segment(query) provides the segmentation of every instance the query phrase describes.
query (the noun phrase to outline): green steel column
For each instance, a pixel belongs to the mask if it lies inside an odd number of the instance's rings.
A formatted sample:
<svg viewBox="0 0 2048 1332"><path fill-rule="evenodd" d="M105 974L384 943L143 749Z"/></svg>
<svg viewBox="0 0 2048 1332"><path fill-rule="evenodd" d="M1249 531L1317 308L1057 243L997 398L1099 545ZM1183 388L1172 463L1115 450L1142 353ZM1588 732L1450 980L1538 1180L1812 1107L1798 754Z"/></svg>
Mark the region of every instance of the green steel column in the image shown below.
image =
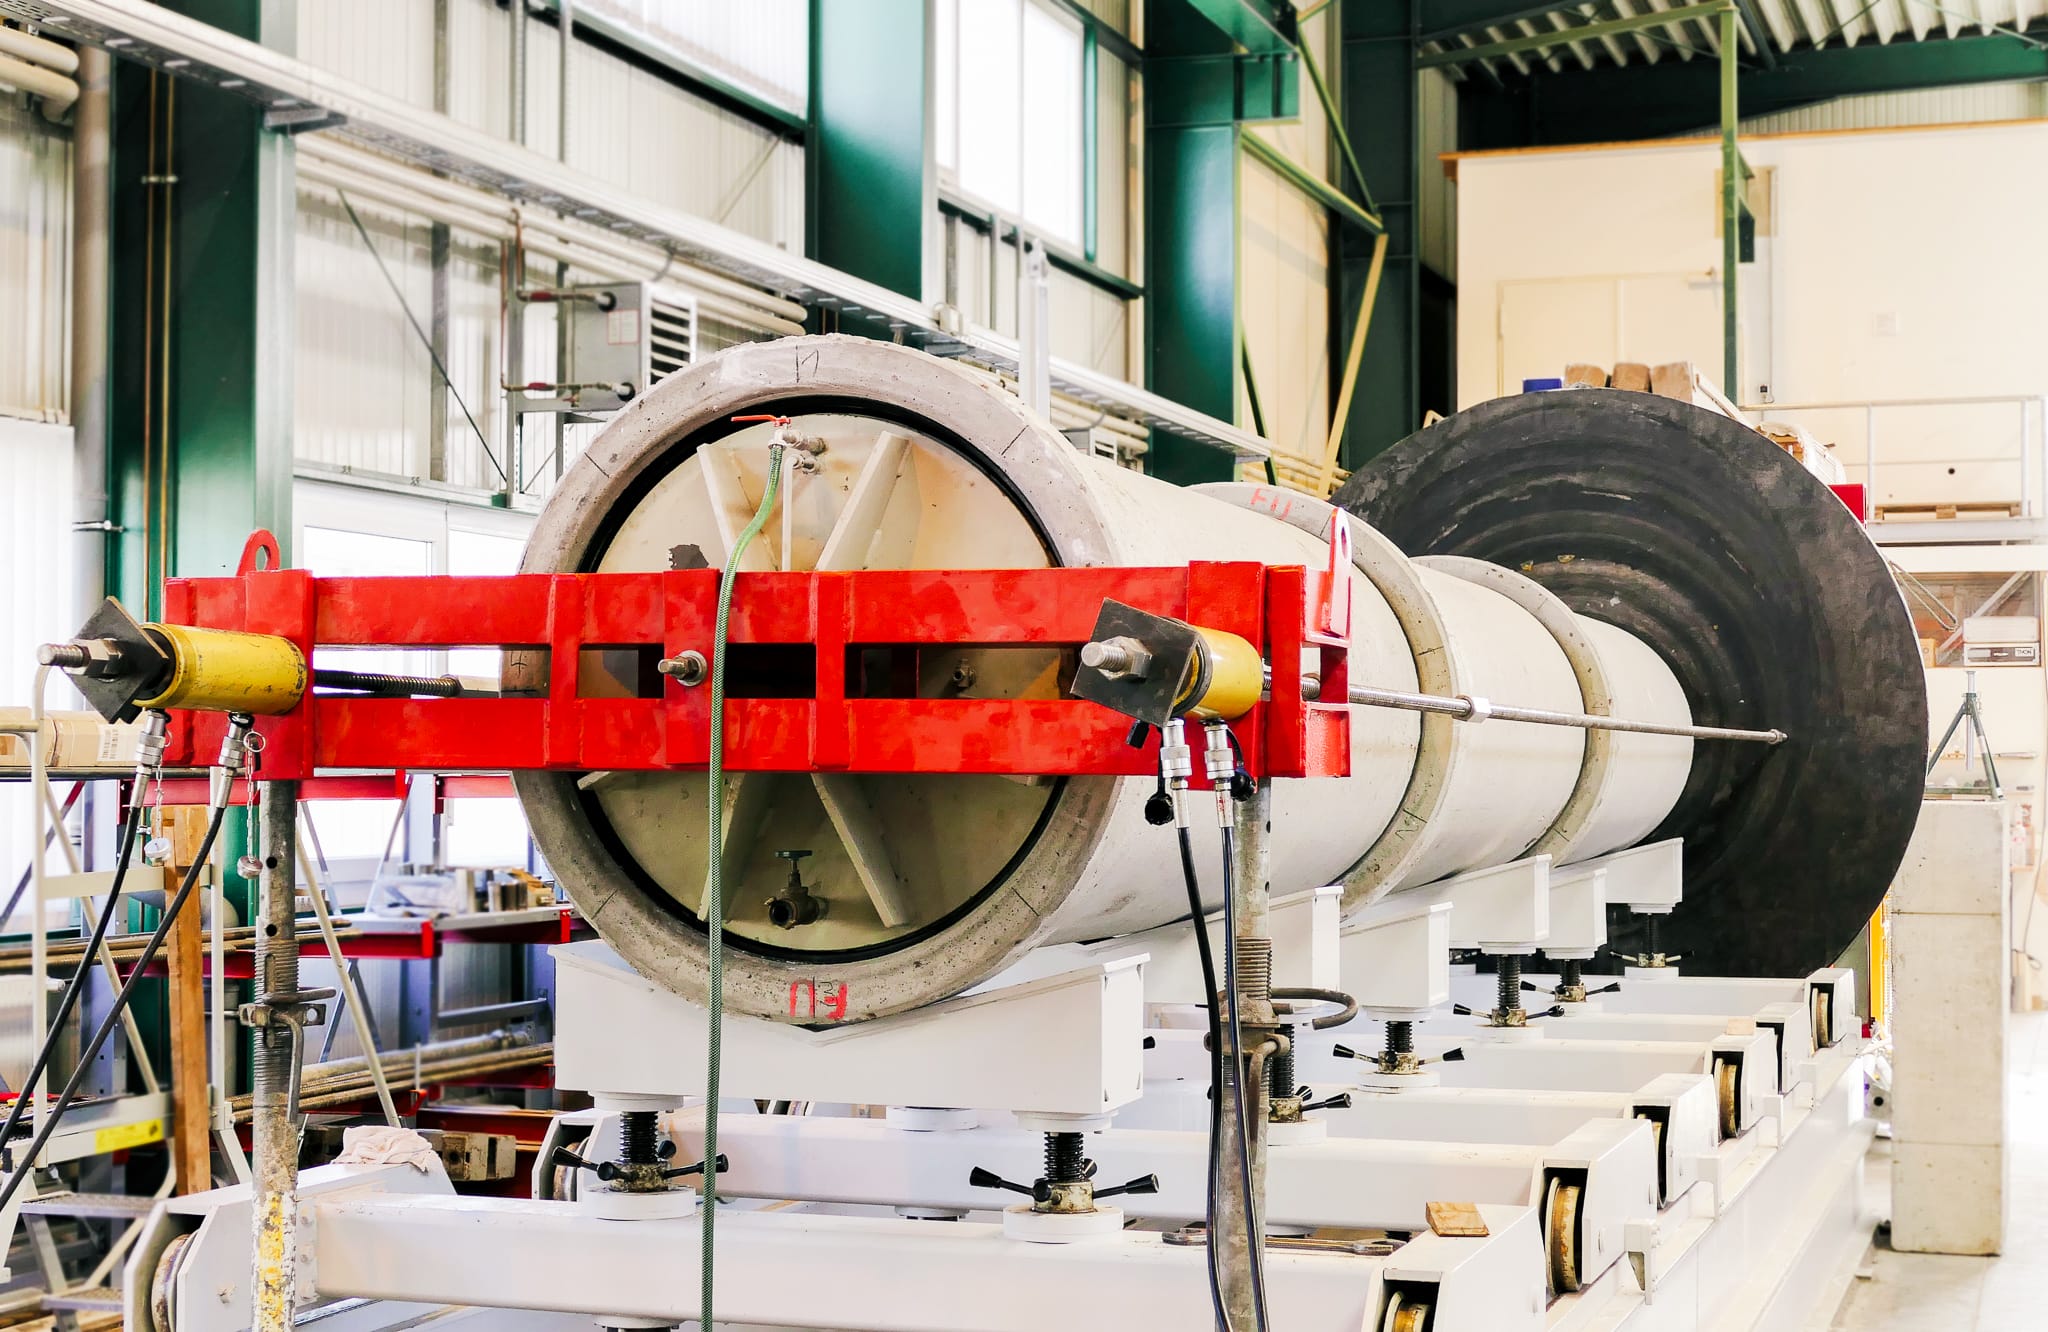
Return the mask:
<svg viewBox="0 0 2048 1332"><path fill-rule="evenodd" d="M1147 0L1145 31L1145 374L1149 389L1221 420L1235 421L1240 360L1238 311L1240 127L1244 122L1294 118L1299 106L1298 65L1294 55L1244 54L1207 11L1185 0ZM1231 479L1236 467L1229 457L1213 448L1154 431L1147 467L1156 475L1184 484Z"/></svg>
<svg viewBox="0 0 2048 1332"><path fill-rule="evenodd" d="M292 252L296 215L291 139L265 129L260 109L233 94L122 63L115 68L112 157L113 233L109 452L111 517L122 529L109 544L108 588L132 607L156 610L162 576L232 573L251 529L273 530L290 560L294 317ZM190 17L290 53L294 47L292 0L180 0L171 7ZM221 837L228 867L246 844L246 814L232 810ZM229 872L230 899L247 918L247 886Z"/></svg>
<svg viewBox="0 0 2048 1332"><path fill-rule="evenodd" d="M155 578L233 572L248 533L258 526L275 530L288 555L291 534L294 173L292 140L264 128L260 109L229 93L122 64L116 71L114 146L114 355L111 463L115 521L121 525L107 582L132 605L156 607ZM172 9L225 30L290 52L293 8L289 0L181 0Z"/></svg>
<svg viewBox="0 0 2048 1332"><path fill-rule="evenodd" d="M1732 6L1719 13L1720 68L1722 261L1724 357L1722 389L1733 401L1744 399L1738 376L1738 310L1741 212L1742 162L1738 144L1738 63L1737 15Z"/></svg>
<svg viewBox="0 0 2048 1332"><path fill-rule="evenodd" d="M1097 29L1090 23L1083 28L1082 85L1082 130L1083 252L1087 262L1094 263L1098 258L1100 146L1099 111L1100 107L1099 76L1100 63Z"/></svg>
<svg viewBox="0 0 2048 1332"><path fill-rule="evenodd" d="M808 256L912 298L924 297L924 237L937 201L927 174L926 113L926 0L811 0L807 222Z"/></svg>
<svg viewBox="0 0 2048 1332"><path fill-rule="evenodd" d="M1353 469L1418 428L1425 405L1448 410L1449 403L1422 403L1419 371L1421 281L1417 234L1417 200L1422 170L1417 69L1414 62L1414 34L1420 29L1412 0L1351 0L1338 6L1342 40L1336 77L1343 128L1356 150L1387 235L1387 251L1339 464ZM1352 227L1333 232L1340 309L1333 313L1333 364L1341 365L1359 305L1370 285L1374 238Z"/></svg>

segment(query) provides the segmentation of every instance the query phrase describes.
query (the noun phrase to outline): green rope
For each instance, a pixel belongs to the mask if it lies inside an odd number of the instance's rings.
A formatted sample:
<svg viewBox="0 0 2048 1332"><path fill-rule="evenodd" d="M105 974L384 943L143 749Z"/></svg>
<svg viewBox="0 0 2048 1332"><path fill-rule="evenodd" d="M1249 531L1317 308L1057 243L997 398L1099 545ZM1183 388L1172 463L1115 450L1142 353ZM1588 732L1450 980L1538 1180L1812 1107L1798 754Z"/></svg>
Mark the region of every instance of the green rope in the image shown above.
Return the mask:
<svg viewBox="0 0 2048 1332"><path fill-rule="evenodd" d="M709 1330L713 1324L714 1294L714 1240L717 1194L718 1118L721 1059L724 911L721 854L724 812L723 716L730 612L734 579L745 551L765 526L779 492L785 447L778 431L770 445L767 487L755 514L737 538L725 566L718 595L711 665L708 807L709 833L707 864L708 1006L709 1014L701 1219L701 1264L700 1327Z"/></svg>

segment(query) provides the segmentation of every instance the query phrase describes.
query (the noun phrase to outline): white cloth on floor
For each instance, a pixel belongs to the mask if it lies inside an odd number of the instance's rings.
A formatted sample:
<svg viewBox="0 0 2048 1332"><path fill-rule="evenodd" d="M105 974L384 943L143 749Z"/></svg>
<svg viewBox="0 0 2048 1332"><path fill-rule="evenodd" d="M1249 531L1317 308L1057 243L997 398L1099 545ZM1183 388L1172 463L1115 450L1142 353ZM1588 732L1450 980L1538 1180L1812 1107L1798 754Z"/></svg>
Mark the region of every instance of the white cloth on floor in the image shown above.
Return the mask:
<svg viewBox="0 0 2048 1332"><path fill-rule="evenodd" d="M438 1152L428 1140L414 1130L383 1125L361 1125L345 1128L342 1151L335 1159L335 1164L410 1164L424 1173L432 1170L439 1159Z"/></svg>

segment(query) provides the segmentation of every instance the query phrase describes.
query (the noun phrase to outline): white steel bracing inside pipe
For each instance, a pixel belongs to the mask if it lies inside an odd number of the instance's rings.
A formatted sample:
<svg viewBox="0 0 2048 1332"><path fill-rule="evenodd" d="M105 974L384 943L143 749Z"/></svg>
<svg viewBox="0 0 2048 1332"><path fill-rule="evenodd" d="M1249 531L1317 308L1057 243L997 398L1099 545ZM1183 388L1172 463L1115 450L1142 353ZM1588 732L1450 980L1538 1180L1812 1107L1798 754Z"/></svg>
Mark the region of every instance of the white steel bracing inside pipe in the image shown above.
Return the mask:
<svg viewBox="0 0 2048 1332"><path fill-rule="evenodd" d="M1350 525L1350 675L1354 683L1683 725L1692 717L1671 669L1627 631L1575 614L1526 577L1472 560L1409 560L1364 524L1304 495L1238 483L1182 489L1083 454L999 389L934 357L865 339L822 337L734 348L669 378L615 420L568 473L534 529L526 570L664 570L681 558L717 566L765 487L765 426L734 427L731 416L772 409L796 414L795 433L823 445L792 473L763 539L748 551L755 568L979 569L1231 560L1327 567L1333 520ZM1036 944L1101 938L1158 926L1188 911L1171 832L1144 821L1151 779L742 774L725 788L729 1009L788 1020L795 985L833 996L832 1016L850 1020L906 1010L975 985ZM1352 709L1352 777L1276 784L1271 882L1276 893L1341 883L1348 911L1391 892L1537 853L1564 865L1633 844L1668 814L1691 768L1689 739ZM712 796L701 774L532 774L516 779L548 861L603 936L637 969L690 999L704 995L701 802ZM918 653L910 686L929 698L1059 697L1072 660L1056 650L963 649ZM816 923L783 930L766 911L790 872L780 850L808 850L802 878L827 909ZM1217 831L1197 826L1199 864L1217 864Z"/></svg>

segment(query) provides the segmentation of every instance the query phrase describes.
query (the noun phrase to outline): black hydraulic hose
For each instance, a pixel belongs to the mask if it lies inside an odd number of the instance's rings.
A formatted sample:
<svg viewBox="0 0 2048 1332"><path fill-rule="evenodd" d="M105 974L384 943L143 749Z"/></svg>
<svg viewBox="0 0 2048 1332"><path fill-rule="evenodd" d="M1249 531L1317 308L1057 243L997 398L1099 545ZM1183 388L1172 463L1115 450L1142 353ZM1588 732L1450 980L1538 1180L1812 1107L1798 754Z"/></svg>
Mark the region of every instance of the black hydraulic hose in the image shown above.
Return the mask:
<svg viewBox="0 0 2048 1332"><path fill-rule="evenodd" d="M32 1100L27 1090L36 1086L47 1069L61 1030L79 1000L110 925L119 908L123 883L130 864L142 813L139 804L132 808L121 840L115 872L105 902L93 926L84 953L66 985L29 1070L22 1079L21 1090L0 1129L0 1161L12 1170L11 1147L12 1139ZM43 922L37 921L34 927L40 931Z"/></svg>
<svg viewBox="0 0 2048 1332"><path fill-rule="evenodd" d="M1240 1173L1255 1321L1258 1332L1267 1332L1268 1320L1262 1261L1262 1234L1258 1223L1251 1162L1251 1136L1248 1109L1250 1078L1240 1068L1236 1101ZM1226 823L1221 827L1225 928L1226 974L1224 992L1227 998L1232 1058L1243 1057L1237 977L1235 906L1234 830Z"/></svg>
<svg viewBox="0 0 2048 1332"><path fill-rule="evenodd" d="M7 1206L32 1172L33 1165L80 1089L97 1054L101 1050L155 958L167 934L201 878L225 817L226 807L224 803L214 809L193 861L109 1010L78 1057L74 1071L17 1168L11 1170L0 1190L0 1214L4 1214Z"/></svg>
<svg viewBox="0 0 2048 1332"><path fill-rule="evenodd" d="M1215 1194L1221 1136L1222 1056L1222 1032L1217 1005L1218 983L1212 948L1207 931L1189 830L1184 824L1177 829L1180 856L1203 982L1209 1000L1203 1005L1208 1027L1210 1063L1210 1130L1205 1195L1207 1236L1205 1245L1209 1288L1218 1328L1231 1332L1218 1274Z"/></svg>

